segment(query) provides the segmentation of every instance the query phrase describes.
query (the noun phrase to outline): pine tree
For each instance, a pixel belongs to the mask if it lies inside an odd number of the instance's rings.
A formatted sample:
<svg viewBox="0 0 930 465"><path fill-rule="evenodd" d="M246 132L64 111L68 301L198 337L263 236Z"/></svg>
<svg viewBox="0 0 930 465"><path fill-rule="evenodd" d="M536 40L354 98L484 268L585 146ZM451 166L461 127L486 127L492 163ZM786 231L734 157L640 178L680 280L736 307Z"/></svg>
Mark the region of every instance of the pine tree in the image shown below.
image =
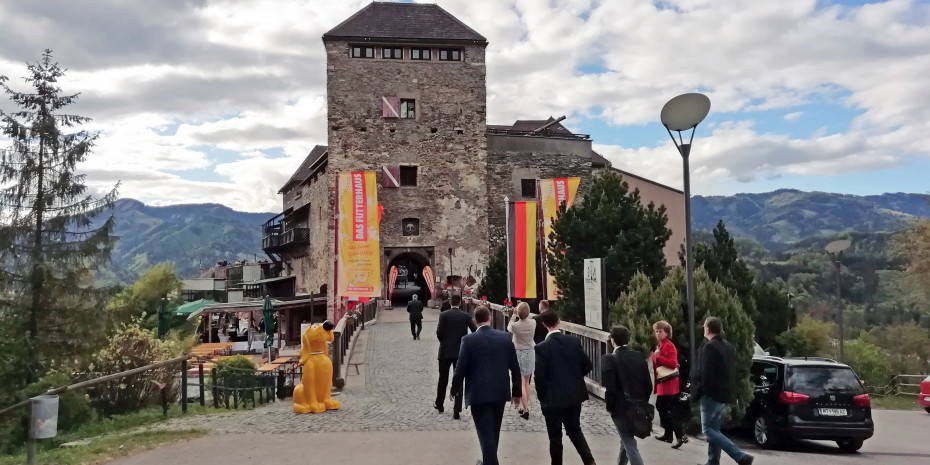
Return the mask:
<svg viewBox="0 0 930 465"><path fill-rule="evenodd" d="M569 209L562 208L558 217L554 222L550 238L552 249L547 258L547 264L562 295L557 307L561 318L569 322L584 323L584 305L583 260L587 258L602 258L605 266L606 288L605 302L613 302L625 291L635 273L643 272L654 285L665 277L667 270L663 249L672 232L666 227L667 217L664 206L657 207L651 202L644 207L638 189L631 192L627 183L615 175L603 174L594 177L583 198Z"/></svg>
<svg viewBox="0 0 930 465"><path fill-rule="evenodd" d="M490 259L482 280L477 292L479 297L483 296L487 298L489 302L501 304L507 296L507 265L506 246L500 246L495 252Z"/></svg>
<svg viewBox="0 0 930 465"><path fill-rule="evenodd" d="M8 86L7 77L0 77L0 85L18 109L12 112L0 111L3 135L13 143L2 155L0 174L0 283L2 287L2 312L7 324L19 325L19 339L9 346L21 382L29 383L40 378L50 366L89 352L101 325L95 314L102 305L98 300L100 294L93 286L93 270L108 261L112 242L112 216L102 222L95 219L111 207L116 198L116 188L97 199L87 193L83 175L76 173L76 168L89 154L98 136L83 130L71 132L71 128L87 123L90 118L64 113L63 109L77 100L78 94L65 95L56 83L66 73L52 58L51 50L46 50L38 62L27 66L26 82L32 92L19 92Z"/></svg>

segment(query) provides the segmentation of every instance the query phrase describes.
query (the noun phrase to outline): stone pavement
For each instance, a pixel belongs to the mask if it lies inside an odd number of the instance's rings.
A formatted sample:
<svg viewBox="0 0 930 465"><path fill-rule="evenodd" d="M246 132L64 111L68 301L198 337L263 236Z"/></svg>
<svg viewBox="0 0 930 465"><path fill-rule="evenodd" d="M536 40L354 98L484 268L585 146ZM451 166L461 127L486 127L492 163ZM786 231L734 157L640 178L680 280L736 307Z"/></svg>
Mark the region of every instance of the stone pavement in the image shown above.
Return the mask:
<svg viewBox="0 0 930 465"><path fill-rule="evenodd" d="M460 420L452 420L451 403L447 400L445 413L440 414L432 408L438 377L436 327L438 310L426 309L421 340L413 341L405 310L396 308L381 312L378 324L366 328L355 349L364 351L365 362L358 375L350 369L345 390L337 397L342 403L342 409L321 414L299 415L292 413L290 399L227 415L193 416L175 419L156 425L157 429L185 430L192 428L208 430L212 435L197 440L147 452L112 462L119 464L159 464L163 463L226 464L257 460L278 465L284 463L315 463L337 460L348 463L408 464L473 463L480 455L469 409L463 412ZM548 446L544 422L533 393L530 420L524 420L508 405L504 418L500 455L503 463L542 463L548 461ZM585 403L582 412L582 427L597 458L602 463L615 463L619 439L601 401L593 399ZM651 463L699 463L706 455L705 443L694 440L679 451L671 450L667 444L649 439L640 442L644 457ZM569 440L564 438L566 464L581 463Z"/></svg>

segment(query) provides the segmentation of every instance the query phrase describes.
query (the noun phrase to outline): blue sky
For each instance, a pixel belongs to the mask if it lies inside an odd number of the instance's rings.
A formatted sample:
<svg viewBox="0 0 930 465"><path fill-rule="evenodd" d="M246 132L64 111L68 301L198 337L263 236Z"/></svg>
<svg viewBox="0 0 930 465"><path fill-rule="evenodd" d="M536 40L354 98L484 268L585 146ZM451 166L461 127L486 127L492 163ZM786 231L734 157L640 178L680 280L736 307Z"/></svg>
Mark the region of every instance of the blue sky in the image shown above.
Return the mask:
<svg viewBox="0 0 930 465"><path fill-rule="evenodd" d="M692 192L697 195L724 195L789 188L858 194L929 191L924 176L930 172L930 105L930 85L930 0L845 1L815 0L436 0L439 5L488 38L487 61L488 124L507 124L517 120L567 116L566 127L592 136L597 150L617 167L680 189L681 162L657 116L664 103L677 94L700 91L712 100L711 114L698 128L692 155ZM275 211L281 207L277 190L316 144L326 144L325 54L320 36L369 3L365 0L215 0L112 3L106 0L86 0L78 9L69 0L10 0L0 3L0 73L20 87L26 61L35 61L46 47L70 73L61 84L67 91L82 92L74 110L95 120L87 128L101 132L99 144L83 168L92 188L104 190L121 180L121 195L152 204L216 202L244 211Z"/></svg>

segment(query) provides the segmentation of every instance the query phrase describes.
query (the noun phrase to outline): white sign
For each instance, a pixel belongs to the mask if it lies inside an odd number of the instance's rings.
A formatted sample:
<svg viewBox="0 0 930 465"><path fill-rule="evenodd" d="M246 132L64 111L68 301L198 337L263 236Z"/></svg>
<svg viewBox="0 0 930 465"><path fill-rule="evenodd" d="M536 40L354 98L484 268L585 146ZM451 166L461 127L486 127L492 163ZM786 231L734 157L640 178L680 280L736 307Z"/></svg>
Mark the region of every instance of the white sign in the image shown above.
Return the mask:
<svg viewBox="0 0 930 465"><path fill-rule="evenodd" d="M584 259L583 275L584 285L584 299L585 325L593 328L602 329L603 289L604 278L602 274L602 258L595 258L593 259Z"/></svg>

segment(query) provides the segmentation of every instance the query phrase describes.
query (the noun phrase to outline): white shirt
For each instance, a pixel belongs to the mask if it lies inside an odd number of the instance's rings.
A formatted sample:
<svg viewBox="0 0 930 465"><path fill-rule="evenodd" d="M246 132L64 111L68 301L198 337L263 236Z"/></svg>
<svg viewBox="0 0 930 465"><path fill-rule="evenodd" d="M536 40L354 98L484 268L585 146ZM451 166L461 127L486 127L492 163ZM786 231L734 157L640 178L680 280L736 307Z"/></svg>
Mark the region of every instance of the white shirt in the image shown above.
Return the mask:
<svg viewBox="0 0 930 465"><path fill-rule="evenodd" d="M558 329L555 330L552 330L547 333L544 339L544 340L549 338L548 337L554 333L559 333L562 331Z"/></svg>

